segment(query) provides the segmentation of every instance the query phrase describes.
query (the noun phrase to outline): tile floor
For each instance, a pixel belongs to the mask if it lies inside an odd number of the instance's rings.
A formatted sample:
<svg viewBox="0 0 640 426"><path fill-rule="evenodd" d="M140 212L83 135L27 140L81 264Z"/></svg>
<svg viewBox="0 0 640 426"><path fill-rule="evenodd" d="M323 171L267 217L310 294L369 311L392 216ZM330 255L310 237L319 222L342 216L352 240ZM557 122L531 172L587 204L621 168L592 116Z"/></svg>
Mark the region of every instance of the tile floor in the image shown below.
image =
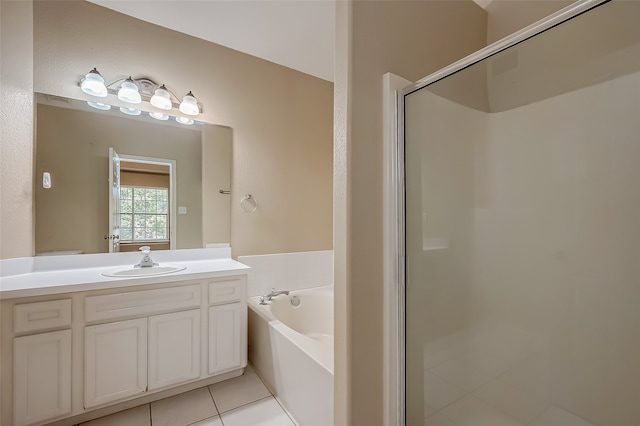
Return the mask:
<svg viewBox="0 0 640 426"><path fill-rule="evenodd" d="M424 368L423 389L425 426L595 426L591 422L556 405L548 390L553 389L548 369L540 352L530 343L536 339L529 338L517 330L483 329L462 332L431 341L424 346Z"/></svg>
<svg viewBox="0 0 640 426"><path fill-rule="evenodd" d="M79 426L295 426L295 424L249 365L242 376L137 407L84 423Z"/></svg>

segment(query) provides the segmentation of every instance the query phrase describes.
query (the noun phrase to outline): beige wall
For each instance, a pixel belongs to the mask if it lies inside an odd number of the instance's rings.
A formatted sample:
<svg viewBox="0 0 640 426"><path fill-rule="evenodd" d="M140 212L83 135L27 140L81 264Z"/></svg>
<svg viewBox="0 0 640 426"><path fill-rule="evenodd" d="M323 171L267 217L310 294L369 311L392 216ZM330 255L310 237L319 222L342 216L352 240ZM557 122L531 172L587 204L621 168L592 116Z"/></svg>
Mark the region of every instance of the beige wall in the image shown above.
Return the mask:
<svg viewBox="0 0 640 426"><path fill-rule="evenodd" d="M349 71L351 67L352 25L353 1L338 1L336 6L335 68L334 91L334 161L333 172L334 272L334 420L335 426L348 425L352 418L350 403L352 388L351 384L349 347L351 339L351 319L349 315L350 294L348 257L350 245L348 234L349 211L348 204L348 164L350 157L348 141L351 137L351 81Z"/></svg>
<svg viewBox="0 0 640 426"><path fill-rule="evenodd" d="M86 2L70 1L36 1L34 5L34 85L36 91L80 99L86 96L77 88L77 82L91 68L96 66L109 82L125 75L145 76L164 83L179 95L191 90L204 105L203 120L233 128L233 171L231 200L232 244L234 257L239 255L332 249L332 115L333 87L332 83L211 43L146 23ZM243 213L239 205L242 196L250 192L258 202L258 209L252 214ZM103 22L100 31L96 31L95 22Z"/></svg>
<svg viewBox="0 0 640 426"><path fill-rule="evenodd" d="M486 13L472 1L430 1L426 2L404 1L356 1L351 3L351 15L348 7L339 7L337 23L348 28L338 28L338 53L336 83L336 107L340 114L336 119L336 157L346 163L346 169L339 178L346 180L336 190L336 221L340 218L344 223L336 224L336 229L345 229L346 236L336 235L336 294L346 296L345 315L336 316L336 374L343 370L348 372L348 384L337 378L337 386L347 386L347 396L340 388L336 394L336 425L382 425L382 377L382 251L382 78L384 73L392 72L410 80L416 80L484 46L486 34ZM341 192L346 190L346 200Z"/></svg>
<svg viewBox="0 0 640 426"><path fill-rule="evenodd" d="M33 27L32 18L32 4L28 1L0 1L0 259L30 255L33 247L32 210L32 180L31 175L34 111L32 89L32 52ZM11 378L0 376L0 382L4 383ZM0 342L0 355L5 350ZM0 407L0 419L3 415Z"/></svg>
<svg viewBox="0 0 640 426"><path fill-rule="evenodd" d="M230 127L216 126L204 126L202 133L202 151L203 173L202 177L203 207L203 244L219 244L230 243L231 239L229 223L231 223L231 210L230 205L231 195L220 193L220 190L226 191L231 189L232 162L225 160L233 156L233 131Z"/></svg>
<svg viewBox="0 0 640 426"><path fill-rule="evenodd" d="M490 44L519 30L573 3L571 0L493 0L486 8L488 16L487 27L487 44Z"/></svg>
<svg viewBox="0 0 640 426"><path fill-rule="evenodd" d="M0 258L27 256L32 254L33 241L32 218L32 177L31 173L32 157L34 104L33 91L33 36L32 5L30 1L1 1L0 6L1 23L0 28L0 194Z"/></svg>
<svg viewBox="0 0 640 426"><path fill-rule="evenodd" d="M49 251L82 249L85 253L108 252L108 240L104 240L103 235L108 234L109 196L109 148L113 147L118 154L151 157L176 160L177 205L188 207L188 215L177 215L177 248L202 248L201 159L201 132L197 130L143 122L122 117L38 104L38 109L35 175L40 177L45 170L51 173L52 189L43 189L41 185L36 185L35 221L36 253Z"/></svg>

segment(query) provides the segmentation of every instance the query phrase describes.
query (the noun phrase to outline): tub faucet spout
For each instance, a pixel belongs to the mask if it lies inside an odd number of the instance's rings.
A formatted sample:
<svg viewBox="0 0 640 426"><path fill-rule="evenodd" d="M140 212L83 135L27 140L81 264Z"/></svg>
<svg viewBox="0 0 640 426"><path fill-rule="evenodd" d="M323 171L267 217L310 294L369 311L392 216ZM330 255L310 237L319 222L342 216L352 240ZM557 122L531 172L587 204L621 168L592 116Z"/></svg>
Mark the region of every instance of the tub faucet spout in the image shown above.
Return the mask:
<svg viewBox="0 0 640 426"><path fill-rule="evenodd" d="M273 299L272 298L276 297L276 296L284 294L285 295L289 295L289 291L278 291L274 288L273 287L270 293L265 295L261 297L261 304L265 304Z"/></svg>

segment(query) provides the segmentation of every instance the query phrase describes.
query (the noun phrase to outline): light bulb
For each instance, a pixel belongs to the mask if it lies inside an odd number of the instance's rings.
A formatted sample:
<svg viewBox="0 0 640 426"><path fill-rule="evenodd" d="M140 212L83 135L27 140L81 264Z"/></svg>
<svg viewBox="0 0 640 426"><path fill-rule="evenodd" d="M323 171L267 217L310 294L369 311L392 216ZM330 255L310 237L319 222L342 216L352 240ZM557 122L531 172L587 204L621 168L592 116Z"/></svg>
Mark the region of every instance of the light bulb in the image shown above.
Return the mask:
<svg viewBox="0 0 640 426"><path fill-rule="evenodd" d="M179 107L179 111L187 115L193 115L195 116L199 114L199 107L196 99L193 95L191 91L186 95L185 95Z"/></svg>
<svg viewBox="0 0 640 426"><path fill-rule="evenodd" d="M92 107L101 110L109 110L111 109L111 105L106 104L98 102L91 101L87 101L87 104Z"/></svg>
<svg viewBox="0 0 640 426"><path fill-rule="evenodd" d="M125 114L130 115L136 116L141 114L141 111L137 109L133 108L120 107L120 111Z"/></svg>
<svg viewBox="0 0 640 426"><path fill-rule="evenodd" d="M164 84L162 86L155 90L154 94L150 100L150 104L160 109L166 110L170 110L172 108L172 104L170 94Z"/></svg>
<svg viewBox="0 0 640 426"><path fill-rule="evenodd" d="M159 120L164 121L169 119L169 116L165 114L157 112L150 112L149 115L153 118Z"/></svg>
<svg viewBox="0 0 640 426"><path fill-rule="evenodd" d="M106 97L108 93L107 88L104 83L104 79L95 67L94 69L87 73L81 83L81 89L83 92L93 96L100 97Z"/></svg>
<svg viewBox="0 0 640 426"><path fill-rule="evenodd" d="M130 103L137 104L141 103L141 96L138 90L138 87L135 83L131 77L129 77L122 83L120 88L118 92L118 99L124 102Z"/></svg>
<svg viewBox="0 0 640 426"><path fill-rule="evenodd" d="M179 123L186 125L192 125L194 122L194 120L184 117L176 117L176 121Z"/></svg>

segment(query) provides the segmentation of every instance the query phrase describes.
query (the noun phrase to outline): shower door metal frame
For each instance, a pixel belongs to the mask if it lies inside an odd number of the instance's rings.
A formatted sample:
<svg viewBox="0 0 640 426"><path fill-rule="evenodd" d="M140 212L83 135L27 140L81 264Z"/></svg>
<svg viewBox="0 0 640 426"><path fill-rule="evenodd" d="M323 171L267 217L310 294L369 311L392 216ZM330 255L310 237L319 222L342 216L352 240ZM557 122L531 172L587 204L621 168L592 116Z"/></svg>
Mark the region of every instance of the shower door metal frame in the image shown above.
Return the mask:
<svg viewBox="0 0 640 426"><path fill-rule="evenodd" d="M406 233L405 214L405 130L405 97L427 86L505 50L605 3L614 0L580 0L549 16L462 59L396 92L396 109L397 131L395 143L397 151L395 170L397 174L397 187L388 189L395 197L397 204L397 214L390 226L397 226L395 265L386 265L394 270L397 276L397 286L398 292L396 300L388 300L387 303L392 304L397 311L398 352L396 361L390 360L386 361L395 364L384 366L393 371L397 371L398 376L396 382L398 386L394 395L389 395L389 400L385 401L391 411L397 410L398 426L406 426L406 384L405 357L406 337L405 326L406 312L405 308L406 286L406 268L405 237Z"/></svg>

